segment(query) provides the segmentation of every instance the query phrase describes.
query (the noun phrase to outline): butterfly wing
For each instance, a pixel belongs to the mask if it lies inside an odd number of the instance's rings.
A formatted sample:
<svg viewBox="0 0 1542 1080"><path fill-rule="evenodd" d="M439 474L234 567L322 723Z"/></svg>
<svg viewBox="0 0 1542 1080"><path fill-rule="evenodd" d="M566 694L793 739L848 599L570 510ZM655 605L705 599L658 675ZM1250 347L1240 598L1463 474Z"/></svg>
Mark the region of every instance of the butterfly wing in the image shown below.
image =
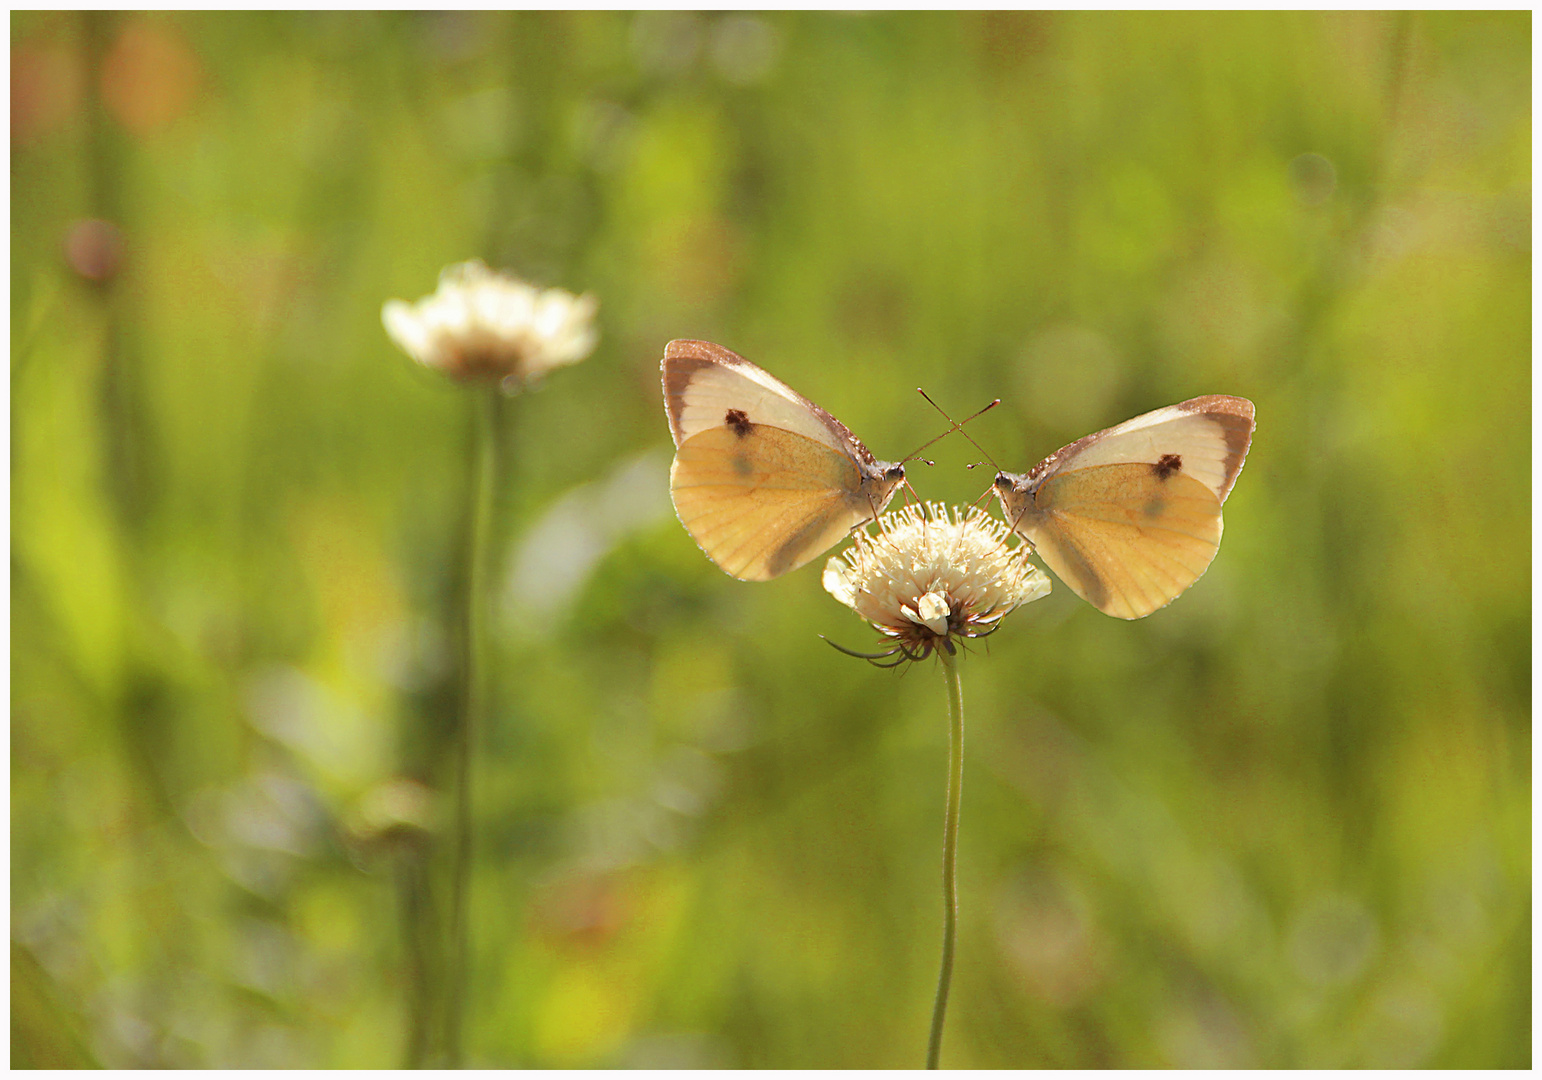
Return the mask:
<svg viewBox="0 0 1542 1080"><path fill-rule="evenodd" d="M1223 527L1221 509L1244 463L1254 427L1254 408L1247 399L1210 395L1148 413L1062 448L1026 475L998 488L1007 516L1016 531L1032 542L1048 566L1076 593L1109 615L1127 619L1142 618L1176 598L1205 572L1218 549Z"/></svg>
<svg viewBox="0 0 1542 1080"><path fill-rule="evenodd" d="M1051 569L1082 598L1109 615L1126 619L1142 618L1176 598L1205 572L1217 551L1222 532L1221 503L1203 483L1178 473L1162 480L1146 465L1113 464L1064 471L1045 482L1036 493L1037 514L1022 530Z"/></svg>
<svg viewBox="0 0 1542 1080"><path fill-rule="evenodd" d="M711 428L687 439L679 448L671 472L671 493L680 521L705 553L726 572L743 580L768 580L806 564L871 516L854 463L818 441L768 425L755 425L742 436L730 427Z"/></svg>
<svg viewBox="0 0 1542 1080"><path fill-rule="evenodd" d="M863 444L833 417L761 369L721 346L706 342L674 341L667 346L663 366L665 404L677 450L671 473L671 494L679 519L706 554L726 572L743 580L768 580L806 564L884 508L900 480L888 477Z"/></svg>
<svg viewBox="0 0 1542 1080"><path fill-rule="evenodd" d="M872 464L876 460L856 436L833 416L762 369L720 345L704 341L676 340L666 346L662 369L666 410L676 446L705 429L726 426L730 412L741 412L751 423L773 426L826 445L835 452Z"/></svg>
<svg viewBox="0 0 1542 1080"><path fill-rule="evenodd" d="M1055 452L1028 473L1029 480L1041 480L1067 469L1119 463L1147 464L1153 467L1170 458L1170 467L1205 484L1221 503L1225 501L1243 465L1254 429L1254 405L1244 398L1210 394L1149 412L1116 426L1085 437Z"/></svg>

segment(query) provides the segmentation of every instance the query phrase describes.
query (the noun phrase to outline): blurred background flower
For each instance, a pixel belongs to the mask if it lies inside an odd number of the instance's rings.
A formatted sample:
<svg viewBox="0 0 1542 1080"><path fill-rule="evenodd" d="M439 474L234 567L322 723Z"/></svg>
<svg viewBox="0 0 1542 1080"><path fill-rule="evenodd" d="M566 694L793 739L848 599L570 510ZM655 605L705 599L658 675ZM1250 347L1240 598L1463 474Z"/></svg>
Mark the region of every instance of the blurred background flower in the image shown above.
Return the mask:
<svg viewBox="0 0 1542 1080"><path fill-rule="evenodd" d="M1129 626L1058 590L1016 614L968 676L971 714L959 871L964 904L946 1054L959 1067L1523 1067L1531 1061L1531 39L1527 12L767 13L474 12L16 13L11 28L11 850L13 1062L180 1067L392 1067L407 1057L410 974L427 953L399 932L405 856L377 857L358 830L424 840L409 798L392 826L365 810L439 750L455 642L443 616L463 498L464 392L403 362L380 327L382 297L420 297L437 269L474 253L517 276L604 297L606 334L562 389L523 400L498 490L492 663L542 675L498 680L479 754L469 1064L503 1066L911 1067L921 1056L936 974L936 829L945 778L942 681L865 669L817 641L858 629L807 569L767 587L733 582L704 559L669 514L658 358L672 337L720 340L814 397L891 458L938 432L917 384L949 408L1004 398L969 430L1008 468L1153 407L1214 391L1252 398L1261 422L1216 564L1180 603ZM916 483L925 496L964 506L984 487L967 442L947 439Z"/></svg>
<svg viewBox="0 0 1542 1080"><path fill-rule="evenodd" d="M492 270L475 260L450 266L441 273L438 291L414 304L392 299L383 306L382 320L393 341L418 362L457 381L493 384L512 394L553 368L578 362L591 353L598 337L592 323L598 302L591 296L577 297L559 288L543 289Z"/></svg>

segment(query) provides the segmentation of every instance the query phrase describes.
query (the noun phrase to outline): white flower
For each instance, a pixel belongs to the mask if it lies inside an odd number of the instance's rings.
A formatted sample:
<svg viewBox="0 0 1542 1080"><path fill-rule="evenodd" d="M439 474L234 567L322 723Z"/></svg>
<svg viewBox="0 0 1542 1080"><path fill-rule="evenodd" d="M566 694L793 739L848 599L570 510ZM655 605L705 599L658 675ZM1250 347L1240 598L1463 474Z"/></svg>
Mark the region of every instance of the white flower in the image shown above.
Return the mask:
<svg viewBox="0 0 1542 1080"><path fill-rule="evenodd" d="M873 625L894 647L869 659L903 654L901 659L924 659L934 647L954 651L953 638L978 638L994 631L1002 618L1016 607L1049 594L1051 584L1044 573L1027 561L1027 546L1009 547L1006 527L980 509L960 510L929 502L924 507L911 505L879 517L877 535L859 532L853 546L827 562L822 581L827 591Z"/></svg>
<svg viewBox="0 0 1542 1080"><path fill-rule="evenodd" d="M594 349L598 334L592 323L598 302L591 294L578 297L562 289L543 289L491 270L478 260L450 266L441 273L438 291L414 304L392 299L383 306L382 320L390 337L415 360L458 381L499 385L512 394L550 369L580 361Z"/></svg>
<svg viewBox="0 0 1542 1080"><path fill-rule="evenodd" d="M348 832L353 839L366 846L412 846L423 842L438 828L434 793L419 781L399 776L377 783L365 792L346 819Z"/></svg>

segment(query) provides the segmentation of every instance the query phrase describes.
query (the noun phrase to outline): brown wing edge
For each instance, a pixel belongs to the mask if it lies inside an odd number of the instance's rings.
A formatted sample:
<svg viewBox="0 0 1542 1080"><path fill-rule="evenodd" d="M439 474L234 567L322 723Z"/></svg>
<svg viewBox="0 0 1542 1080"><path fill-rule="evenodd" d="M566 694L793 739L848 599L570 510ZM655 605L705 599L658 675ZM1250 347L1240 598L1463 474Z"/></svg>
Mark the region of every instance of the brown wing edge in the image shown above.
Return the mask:
<svg viewBox="0 0 1542 1080"><path fill-rule="evenodd" d="M1224 504L1244 464L1255 428L1255 407L1253 402L1245 398L1223 395L1206 395L1181 402L1175 407L1188 412L1204 414L1222 426L1229 454L1227 472L1218 499Z"/></svg>
<svg viewBox="0 0 1542 1080"><path fill-rule="evenodd" d="M723 363L731 366L736 362L744 362L742 358L728 350L708 342L689 340L675 340L667 343L661 365L661 374L665 408L674 443L678 447L682 439L680 412L683 405L683 394L692 377L697 371L714 363Z"/></svg>
<svg viewBox="0 0 1542 1080"><path fill-rule="evenodd" d="M679 405L683 404L683 393L693 375L703 368L717 363L730 367L743 367L764 372L761 368L723 346L702 340L676 339L666 344L661 370L665 406L673 440L678 448L682 438ZM843 424L829 413L780 381L776 380L817 417L830 431L848 444L859 461L871 465L877 460L861 441Z"/></svg>

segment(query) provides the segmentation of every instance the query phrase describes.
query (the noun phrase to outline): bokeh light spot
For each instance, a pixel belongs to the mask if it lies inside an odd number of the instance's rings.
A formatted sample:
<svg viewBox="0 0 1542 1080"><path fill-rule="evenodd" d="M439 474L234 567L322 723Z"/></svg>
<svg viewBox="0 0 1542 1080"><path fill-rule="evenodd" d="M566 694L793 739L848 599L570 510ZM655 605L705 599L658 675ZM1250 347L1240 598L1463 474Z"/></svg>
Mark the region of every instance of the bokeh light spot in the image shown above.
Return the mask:
<svg viewBox="0 0 1542 1080"><path fill-rule="evenodd" d="M1298 202L1307 206L1321 206L1331 198L1336 188L1336 168L1330 160L1318 153L1303 153L1291 160L1288 167L1291 184Z"/></svg>
<svg viewBox="0 0 1542 1080"><path fill-rule="evenodd" d="M98 219L89 219L75 222L68 230L64 245L64 253L67 264L80 276L92 281L103 282L115 276L122 264L124 249L121 231L111 222Z"/></svg>
<svg viewBox="0 0 1542 1080"><path fill-rule="evenodd" d="M62 128L80 114L84 95L80 67L73 57L63 50L18 44L11 50L11 137L13 145L25 145Z"/></svg>
<svg viewBox="0 0 1542 1080"><path fill-rule="evenodd" d="M136 135L144 136L162 129L183 115L191 105L201 79L201 65L180 34L168 26L135 20L124 28L104 60L100 75L103 101L111 115Z"/></svg>

